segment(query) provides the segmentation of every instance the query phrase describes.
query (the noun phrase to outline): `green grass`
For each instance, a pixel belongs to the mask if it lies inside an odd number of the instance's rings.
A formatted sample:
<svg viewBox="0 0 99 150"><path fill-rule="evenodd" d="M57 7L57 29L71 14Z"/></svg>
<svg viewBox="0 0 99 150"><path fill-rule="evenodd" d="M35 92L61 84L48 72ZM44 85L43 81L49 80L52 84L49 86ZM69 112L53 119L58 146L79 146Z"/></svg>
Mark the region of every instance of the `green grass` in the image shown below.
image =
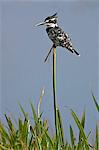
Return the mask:
<svg viewBox="0 0 99 150"><path fill-rule="evenodd" d="M56 112L57 132L57 136L55 131L51 136L48 130L48 128L50 128L48 124L48 119L42 120L42 115L40 112L40 105L38 105L38 108L39 114L37 114L35 109L32 103L31 102L31 107L33 116L33 120L30 120L28 115L24 110L22 106L20 104L20 109L23 114L24 118L24 120L19 117L17 121L17 127L14 126L16 126L12 119L6 114L5 113L5 117L7 124L7 126L5 126L0 120L0 150L89 150L93 149L94 150L98 150L99 148L99 138L98 123L96 126L94 140L94 144L92 145L88 140L91 133L89 131L89 135L86 135L85 131L84 130L86 118L85 110L83 113L81 118L78 118L77 114L72 110L71 111L71 115L73 118L77 126L79 131L79 135L78 140L74 132L72 125L70 125L70 137L71 141L70 143L66 141L65 142L64 136L65 132L62 125L62 120L59 108L56 108ZM33 124L31 123L32 121L33 123Z"/></svg>

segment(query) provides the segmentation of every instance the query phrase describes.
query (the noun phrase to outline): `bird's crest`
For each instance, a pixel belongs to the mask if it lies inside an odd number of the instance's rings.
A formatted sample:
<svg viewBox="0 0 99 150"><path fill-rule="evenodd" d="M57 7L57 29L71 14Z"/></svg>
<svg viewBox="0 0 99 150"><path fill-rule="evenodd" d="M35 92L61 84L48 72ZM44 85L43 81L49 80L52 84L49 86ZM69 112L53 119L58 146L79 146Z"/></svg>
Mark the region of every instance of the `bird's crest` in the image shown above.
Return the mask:
<svg viewBox="0 0 99 150"><path fill-rule="evenodd" d="M57 17L57 11L54 15L51 16L56 17Z"/></svg>
<svg viewBox="0 0 99 150"><path fill-rule="evenodd" d="M59 18L57 17L57 13L55 13L55 14L46 18L45 21L48 20L55 18Z"/></svg>

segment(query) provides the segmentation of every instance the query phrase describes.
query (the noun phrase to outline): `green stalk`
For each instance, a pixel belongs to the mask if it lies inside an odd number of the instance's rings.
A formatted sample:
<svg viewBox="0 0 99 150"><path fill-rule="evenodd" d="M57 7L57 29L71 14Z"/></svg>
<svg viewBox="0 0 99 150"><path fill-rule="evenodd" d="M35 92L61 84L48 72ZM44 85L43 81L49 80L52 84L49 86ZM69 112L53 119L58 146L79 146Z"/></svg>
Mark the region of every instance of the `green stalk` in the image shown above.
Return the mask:
<svg viewBox="0 0 99 150"><path fill-rule="evenodd" d="M58 138L57 127L57 113L56 108L57 110L56 101L56 48L53 48L53 96L54 100L53 98L54 102L54 111L55 121L55 125L56 137L56 141L58 145L58 140L57 142Z"/></svg>

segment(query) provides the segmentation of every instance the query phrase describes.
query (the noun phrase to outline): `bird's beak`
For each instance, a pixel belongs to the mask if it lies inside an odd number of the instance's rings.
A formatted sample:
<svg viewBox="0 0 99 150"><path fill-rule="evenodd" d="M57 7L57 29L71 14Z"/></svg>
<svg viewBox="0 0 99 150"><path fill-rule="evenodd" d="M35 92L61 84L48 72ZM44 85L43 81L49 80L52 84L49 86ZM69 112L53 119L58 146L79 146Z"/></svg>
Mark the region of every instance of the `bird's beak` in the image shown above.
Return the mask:
<svg viewBox="0 0 99 150"><path fill-rule="evenodd" d="M40 26L45 24L47 22L42 22L35 25L36 26Z"/></svg>

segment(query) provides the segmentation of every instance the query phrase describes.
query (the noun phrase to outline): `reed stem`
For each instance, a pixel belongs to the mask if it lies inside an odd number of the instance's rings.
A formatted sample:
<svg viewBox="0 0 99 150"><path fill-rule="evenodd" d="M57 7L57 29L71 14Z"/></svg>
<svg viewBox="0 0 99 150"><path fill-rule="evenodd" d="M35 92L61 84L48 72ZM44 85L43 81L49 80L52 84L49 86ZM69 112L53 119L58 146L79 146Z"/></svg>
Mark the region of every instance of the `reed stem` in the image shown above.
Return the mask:
<svg viewBox="0 0 99 150"><path fill-rule="evenodd" d="M56 97L56 48L53 48L53 96L54 100L53 98L54 102L54 112L55 120L55 124L56 138L56 143L58 138L56 137L58 136L57 129L57 113L56 108L57 110ZM57 144L58 144L58 143L57 142Z"/></svg>

